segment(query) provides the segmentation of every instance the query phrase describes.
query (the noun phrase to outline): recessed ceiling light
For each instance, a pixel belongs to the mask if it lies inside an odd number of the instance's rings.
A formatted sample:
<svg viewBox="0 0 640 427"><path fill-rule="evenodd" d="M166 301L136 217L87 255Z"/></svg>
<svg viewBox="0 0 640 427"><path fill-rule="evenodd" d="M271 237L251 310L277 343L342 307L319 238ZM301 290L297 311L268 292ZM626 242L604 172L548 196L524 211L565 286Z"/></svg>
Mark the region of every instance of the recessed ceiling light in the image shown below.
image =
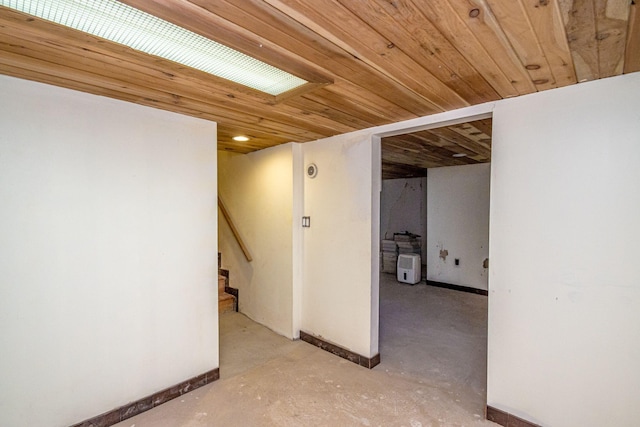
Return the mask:
<svg viewBox="0 0 640 427"><path fill-rule="evenodd" d="M136 50L182 64L266 93L276 96L304 85L309 82L207 38L154 16L114 0L0 0L0 5L128 46Z"/></svg>
<svg viewBox="0 0 640 427"><path fill-rule="evenodd" d="M243 142L249 141L249 138L246 136L236 136L232 138L234 141Z"/></svg>
<svg viewBox="0 0 640 427"><path fill-rule="evenodd" d="M464 153L456 153L455 155L454 153L452 157L458 158L465 157L468 155Z"/></svg>

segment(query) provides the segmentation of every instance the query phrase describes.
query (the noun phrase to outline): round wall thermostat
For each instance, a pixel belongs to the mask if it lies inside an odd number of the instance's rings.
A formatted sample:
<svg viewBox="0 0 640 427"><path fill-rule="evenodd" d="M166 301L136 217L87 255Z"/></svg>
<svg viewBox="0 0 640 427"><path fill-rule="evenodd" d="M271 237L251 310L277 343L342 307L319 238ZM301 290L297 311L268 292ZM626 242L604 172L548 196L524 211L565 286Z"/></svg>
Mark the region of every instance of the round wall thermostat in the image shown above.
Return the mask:
<svg viewBox="0 0 640 427"><path fill-rule="evenodd" d="M310 163L307 167L306 169L308 177L310 178L314 178L317 176L318 170L317 166L313 163Z"/></svg>

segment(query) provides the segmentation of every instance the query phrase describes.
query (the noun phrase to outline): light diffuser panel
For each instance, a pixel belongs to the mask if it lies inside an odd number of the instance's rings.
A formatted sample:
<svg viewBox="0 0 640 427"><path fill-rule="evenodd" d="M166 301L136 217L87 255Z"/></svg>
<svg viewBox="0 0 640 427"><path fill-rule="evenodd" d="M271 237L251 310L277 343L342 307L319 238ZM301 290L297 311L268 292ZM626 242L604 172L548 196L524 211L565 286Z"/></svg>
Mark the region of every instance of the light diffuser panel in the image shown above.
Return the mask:
<svg viewBox="0 0 640 427"><path fill-rule="evenodd" d="M304 85L306 81L270 65L188 30L139 10L114 0L0 0L1 5L118 43L125 45L142 52L164 58L214 75L275 96Z"/></svg>

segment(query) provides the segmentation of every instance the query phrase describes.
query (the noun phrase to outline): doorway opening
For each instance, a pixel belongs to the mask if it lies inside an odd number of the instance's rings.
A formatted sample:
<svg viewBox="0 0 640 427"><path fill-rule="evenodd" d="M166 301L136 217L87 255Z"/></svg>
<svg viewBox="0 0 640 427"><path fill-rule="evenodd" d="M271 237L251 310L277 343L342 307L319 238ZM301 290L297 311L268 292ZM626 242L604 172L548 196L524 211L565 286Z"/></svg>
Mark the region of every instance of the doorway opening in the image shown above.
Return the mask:
<svg viewBox="0 0 640 427"><path fill-rule="evenodd" d="M400 375L409 375L419 380L435 400L451 400L469 414L483 418L486 404L486 384L488 288L489 201L492 119L486 118L381 138L382 188L380 204L380 278L379 351L389 367ZM414 284L398 275L398 258L407 259L405 253L420 255L420 281Z"/></svg>

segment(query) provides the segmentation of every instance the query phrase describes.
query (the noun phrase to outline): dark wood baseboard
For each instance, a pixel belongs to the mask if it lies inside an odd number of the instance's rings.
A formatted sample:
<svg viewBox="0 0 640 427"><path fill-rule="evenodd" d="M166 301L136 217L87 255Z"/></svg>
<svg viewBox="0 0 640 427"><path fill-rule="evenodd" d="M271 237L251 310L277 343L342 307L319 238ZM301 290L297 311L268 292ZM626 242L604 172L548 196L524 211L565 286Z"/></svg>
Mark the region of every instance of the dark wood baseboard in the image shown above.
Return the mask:
<svg viewBox="0 0 640 427"><path fill-rule="evenodd" d="M494 422L502 426L507 427L541 427L540 425L533 423L508 413L490 406L487 406L486 411L486 416L487 420Z"/></svg>
<svg viewBox="0 0 640 427"><path fill-rule="evenodd" d="M427 280L425 284L432 286L450 289L459 291L464 292L477 294L481 295L488 296L488 291L486 290L480 289L464 286L449 284L435 281Z"/></svg>
<svg viewBox="0 0 640 427"><path fill-rule="evenodd" d="M178 384L133 402L73 425L70 427L106 427L111 426L155 407L219 379L219 368L217 368Z"/></svg>
<svg viewBox="0 0 640 427"><path fill-rule="evenodd" d="M319 338L300 330L300 339L335 355L350 361L366 368L371 369L380 363L380 353L371 358L365 357Z"/></svg>

